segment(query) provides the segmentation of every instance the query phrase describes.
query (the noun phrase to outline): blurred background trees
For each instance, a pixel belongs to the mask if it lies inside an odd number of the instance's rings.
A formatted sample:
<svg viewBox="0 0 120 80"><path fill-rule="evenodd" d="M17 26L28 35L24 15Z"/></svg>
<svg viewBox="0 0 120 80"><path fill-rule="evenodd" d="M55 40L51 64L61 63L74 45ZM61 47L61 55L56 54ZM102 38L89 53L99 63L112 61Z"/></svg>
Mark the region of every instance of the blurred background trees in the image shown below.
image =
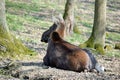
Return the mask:
<svg viewBox="0 0 120 80"><path fill-rule="evenodd" d="M63 17L65 21L65 25L66 29L65 28L65 33L67 36L73 33L74 21L74 12L75 0L67 0L65 5L65 9L64 12Z"/></svg>

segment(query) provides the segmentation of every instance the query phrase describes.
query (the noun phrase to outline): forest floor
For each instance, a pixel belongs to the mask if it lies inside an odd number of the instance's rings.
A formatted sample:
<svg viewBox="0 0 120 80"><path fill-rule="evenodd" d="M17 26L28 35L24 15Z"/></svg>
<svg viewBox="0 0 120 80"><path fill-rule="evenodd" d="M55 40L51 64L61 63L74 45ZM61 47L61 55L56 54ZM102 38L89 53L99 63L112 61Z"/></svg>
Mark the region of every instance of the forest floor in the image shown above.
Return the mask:
<svg viewBox="0 0 120 80"><path fill-rule="evenodd" d="M48 27L52 25L51 15L58 15L58 14L64 7L62 1L61 4L57 7L61 10L55 9L54 5L58 3L54 2L56 3L51 2L52 6L51 5L43 0L39 0L39 1L43 1L45 3L39 2L37 2L34 0L31 2L31 0L19 0L21 1L15 0L6 0L7 5L6 3L7 15L8 25L13 33L17 38L21 39L23 43L31 49L35 50L37 54L37 55L32 58L29 58L29 56L25 56L26 58L22 60L21 59L17 60L8 59L8 58L0 60L0 80L120 80L120 50L114 49L107 51L106 55L95 55L99 63L103 65L105 67L106 71L102 74L98 74L96 71L92 72L82 72L80 73L72 71L68 71L49 67L44 66L43 63L43 58L46 53L47 45L48 44L40 42L40 39L43 32L48 29ZM80 28L81 34L77 34L73 34L73 36L67 39L66 40L76 45L79 45L79 43L82 43L87 40L90 35L92 27L93 15L95 13L91 12L93 11L94 4L92 0L81 0L82 5L76 4L79 5L76 9L77 12L75 14L76 21L78 25ZM110 45L113 47L116 42L120 42L120 15L120 9L119 4L120 6L120 2L119 0L115 0L119 2L113 2L114 0L110 0L110 2L108 2L107 9L108 9L107 20L108 24L107 25L106 44ZM48 6L42 4L45 4L43 3L49 4ZM36 3L34 4L36 5L31 5L31 3ZM78 40L78 35L79 35L80 38ZM43 7L39 9L38 7ZM37 5L40 4L40 6ZM54 6L54 9L52 8ZM55 0L50 0L53 1Z"/></svg>

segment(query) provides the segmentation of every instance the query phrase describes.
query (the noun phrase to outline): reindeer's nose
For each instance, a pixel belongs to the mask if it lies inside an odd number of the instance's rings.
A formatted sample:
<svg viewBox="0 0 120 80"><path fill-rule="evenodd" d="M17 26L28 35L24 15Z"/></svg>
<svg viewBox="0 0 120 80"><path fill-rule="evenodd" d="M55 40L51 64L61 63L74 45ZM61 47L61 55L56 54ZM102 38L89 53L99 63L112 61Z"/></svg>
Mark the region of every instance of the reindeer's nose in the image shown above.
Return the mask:
<svg viewBox="0 0 120 80"><path fill-rule="evenodd" d="M42 42L43 42L42 38L41 41Z"/></svg>
<svg viewBox="0 0 120 80"><path fill-rule="evenodd" d="M47 40L41 39L41 42L43 42L47 43L49 41Z"/></svg>

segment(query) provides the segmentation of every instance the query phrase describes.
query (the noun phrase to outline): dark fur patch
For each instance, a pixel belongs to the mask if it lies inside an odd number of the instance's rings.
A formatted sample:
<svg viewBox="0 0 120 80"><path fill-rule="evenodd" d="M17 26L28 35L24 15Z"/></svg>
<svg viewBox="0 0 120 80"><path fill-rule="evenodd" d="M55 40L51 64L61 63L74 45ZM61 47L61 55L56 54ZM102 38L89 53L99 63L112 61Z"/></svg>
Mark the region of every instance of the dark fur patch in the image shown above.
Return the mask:
<svg viewBox="0 0 120 80"><path fill-rule="evenodd" d="M54 41L60 41L61 39L58 33L57 32L53 32L51 36L51 39Z"/></svg>
<svg viewBox="0 0 120 80"><path fill-rule="evenodd" d="M96 65L97 61L94 56L90 51L90 50L87 49L83 49L89 56L92 63L91 69L92 67L94 70L95 67L95 63Z"/></svg>
<svg viewBox="0 0 120 80"><path fill-rule="evenodd" d="M51 26L51 27L42 34L41 41L42 42L48 43L49 38L51 33L56 30L57 26L55 23Z"/></svg>
<svg viewBox="0 0 120 80"><path fill-rule="evenodd" d="M76 46L65 41L61 38L60 37L58 33L57 32L53 32L51 35L50 40L48 43L47 52L43 60L45 65L58 68L61 69L70 70L80 72L85 70L86 69L90 71L91 70L95 68L95 65L97 61L96 60L92 54L92 53L85 49L82 49Z"/></svg>

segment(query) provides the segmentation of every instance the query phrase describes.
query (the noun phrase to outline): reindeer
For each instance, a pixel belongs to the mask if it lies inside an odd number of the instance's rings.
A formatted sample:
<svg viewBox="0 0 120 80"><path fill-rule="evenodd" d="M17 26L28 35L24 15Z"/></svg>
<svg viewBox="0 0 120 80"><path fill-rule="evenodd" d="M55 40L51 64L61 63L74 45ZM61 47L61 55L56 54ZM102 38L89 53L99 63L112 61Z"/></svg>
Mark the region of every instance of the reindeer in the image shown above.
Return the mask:
<svg viewBox="0 0 120 80"><path fill-rule="evenodd" d="M97 60L95 58L90 51L86 49L82 49L77 46L74 45L64 40L63 41L64 33L65 26L64 24L64 20L60 18L57 22L54 22L58 25L57 26L56 30L51 33L50 36L48 43L47 52L43 59L44 64L47 66L55 67L61 69L74 71L79 72L87 70L88 71L92 71L94 69L98 70L96 71L102 73L104 72L104 67L98 64Z"/></svg>
<svg viewBox="0 0 120 80"><path fill-rule="evenodd" d="M51 32L55 31L57 27L56 23L54 23L51 27L42 34L41 41L42 42L48 43L48 40L50 36Z"/></svg>

